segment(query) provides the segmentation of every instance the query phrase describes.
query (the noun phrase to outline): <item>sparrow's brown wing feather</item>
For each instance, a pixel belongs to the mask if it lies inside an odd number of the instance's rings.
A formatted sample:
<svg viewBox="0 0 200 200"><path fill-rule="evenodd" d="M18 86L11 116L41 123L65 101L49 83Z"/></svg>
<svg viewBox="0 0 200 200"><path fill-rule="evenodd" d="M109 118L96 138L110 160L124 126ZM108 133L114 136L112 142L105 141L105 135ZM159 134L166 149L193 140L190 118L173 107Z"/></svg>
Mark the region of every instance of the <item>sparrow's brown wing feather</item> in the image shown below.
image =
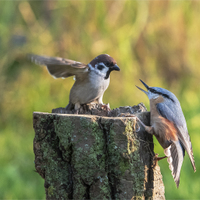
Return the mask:
<svg viewBox="0 0 200 200"><path fill-rule="evenodd" d="M45 65L52 76L56 78L66 78L70 76L77 75L79 75L88 71L88 66L80 62L78 62L71 60L58 57L38 56L40 55L29 54L28 56L31 60L33 62L39 65Z"/></svg>

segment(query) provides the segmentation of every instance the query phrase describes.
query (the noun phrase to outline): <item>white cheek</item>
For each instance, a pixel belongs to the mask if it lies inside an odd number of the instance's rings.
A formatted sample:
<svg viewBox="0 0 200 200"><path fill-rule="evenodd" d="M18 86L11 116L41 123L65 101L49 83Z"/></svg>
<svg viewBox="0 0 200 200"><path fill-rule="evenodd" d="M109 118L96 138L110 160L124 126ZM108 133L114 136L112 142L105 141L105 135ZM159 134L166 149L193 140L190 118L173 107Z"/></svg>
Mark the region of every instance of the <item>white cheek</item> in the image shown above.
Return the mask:
<svg viewBox="0 0 200 200"><path fill-rule="evenodd" d="M109 69L102 61L101 63L99 63L95 65L95 69L94 70L98 73L104 76L106 75ZM98 67L99 65L103 65L105 67L101 70L99 70Z"/></svg>
<svg viewBox="0 0 200 200"><path fill-rule="evenodd" d="M157 94L153 94L155 93L148 92L148 98L151 99L156 99L160 96Z"/></svg>
<svg viewBox="0 0 200 200"><path fill-rule="evenodd" d="M155 99L156 99L160 96L158 95L156 95L152 98Z"/></svg>
<svg viewBox="0 0 200 200"><path fill-rule="evenodd" d="M104 67L101 71L101 73L106 74L108 72L108 68L106 67Z"/></svg>

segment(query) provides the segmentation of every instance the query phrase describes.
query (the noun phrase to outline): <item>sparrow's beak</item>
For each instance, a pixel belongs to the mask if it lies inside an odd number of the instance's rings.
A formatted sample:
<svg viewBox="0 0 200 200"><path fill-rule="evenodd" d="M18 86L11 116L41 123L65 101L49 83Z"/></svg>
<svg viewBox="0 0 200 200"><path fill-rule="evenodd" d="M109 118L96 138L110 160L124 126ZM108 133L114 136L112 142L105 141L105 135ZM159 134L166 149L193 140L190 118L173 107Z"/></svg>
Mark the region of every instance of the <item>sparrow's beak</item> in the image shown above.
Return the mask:
<svg viewBox="0 0 200 200"><path fill-rule="evenodd" d="M136 87L142 91L148 96L148 91L146 91L137 86ZM148 90L149 90L149 86L140 79L140 80L146 88Z"/></svg>
<svg viewBox="0 0 200 200"><path fill-rule="evenodd" d="M113 70L120 71L120 69L116 63L115 65L110 68Z"/></svg>

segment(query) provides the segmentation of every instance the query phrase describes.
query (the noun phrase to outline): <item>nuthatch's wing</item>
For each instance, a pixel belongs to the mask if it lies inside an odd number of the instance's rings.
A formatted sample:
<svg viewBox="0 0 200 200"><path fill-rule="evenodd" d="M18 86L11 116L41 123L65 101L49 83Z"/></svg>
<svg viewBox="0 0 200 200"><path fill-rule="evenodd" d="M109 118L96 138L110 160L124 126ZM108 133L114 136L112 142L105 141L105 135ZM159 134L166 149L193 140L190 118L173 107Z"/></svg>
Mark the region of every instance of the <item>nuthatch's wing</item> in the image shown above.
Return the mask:
<svg viewBox="0 0 200 200"><path fill-rule="evenodd" d="M159 103L157 104L157 108L161 115L167 119L173 122L176 126L181 127L184 129L184 133L182 133L188 135L188 132L185 118L182 111L179 101L176 98L176 102L174 98L172 103L172 100L170 100L168 99L161 103Z"/></svg>
<svg viewBox="0 0 200 200"><path fill-rule="evenodd" d="M178 141L172 141L172 143L166 150L165 148L165 153L168 158L169 166L170 164L170 169L172 170L172 174L176 183L178 188L180 173L181 167L183 160L185 150L186 150L188 154L193 167L194 171L196 171L193 154L192 146L188 132L186 122L179 102L176 99L173 103L168 100L163 102L157 104L157 109L159 112L161 116L173 122L177 130Z"/></svg>
<svg viewBox="0 0 200 200"><path fill-rule="evenodd" d="M169 106L168 102L165 102L157 104L157 108L161 115L162 116L169 120L173 122L175 126L178 130L177 134L182 146L187 152L190 158L194 171L196 171L193 154L192 146L188 132L186 123L185 118L183 114L182 110L179 103L173 104L171 103Z"/></svg>
<svg viewBox="0 0 200 200"><path fill-rule="evenodd" d="M47 68L50 74L55 78L66 78L73 75L78 76L82 74L83 73L87 72L89 68L88 65L86 65L82 63L71 60L58 57L41 56L32 54L29 54L28 57L32 62L34 62L39 65L45 65Z"/></svg>

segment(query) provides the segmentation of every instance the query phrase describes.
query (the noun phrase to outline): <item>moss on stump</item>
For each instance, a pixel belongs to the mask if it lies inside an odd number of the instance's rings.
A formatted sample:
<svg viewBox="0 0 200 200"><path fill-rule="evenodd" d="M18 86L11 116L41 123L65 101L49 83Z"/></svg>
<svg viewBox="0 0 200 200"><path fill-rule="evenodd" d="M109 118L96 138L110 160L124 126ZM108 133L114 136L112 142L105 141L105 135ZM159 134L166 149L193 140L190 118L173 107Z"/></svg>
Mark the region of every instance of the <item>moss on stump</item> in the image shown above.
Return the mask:
<svg viewBox="0 0 200 200"><path fill-rule="evenodd" d="M49 199L165 199L164 194L164 187L160 170L159 165L154 166L153 159L154 154L153 149L153 141L152 136L146 133L141 127L140 131L136 133L136 122L134 118L130 117L105 117L93 115L57 114L42 113L36 112L33 114L34 120L35 137L34 140L35 166L36 170L45 181L46 198ZM136 114L145 124L149 123L149 112L141 112Z"/></svg>

